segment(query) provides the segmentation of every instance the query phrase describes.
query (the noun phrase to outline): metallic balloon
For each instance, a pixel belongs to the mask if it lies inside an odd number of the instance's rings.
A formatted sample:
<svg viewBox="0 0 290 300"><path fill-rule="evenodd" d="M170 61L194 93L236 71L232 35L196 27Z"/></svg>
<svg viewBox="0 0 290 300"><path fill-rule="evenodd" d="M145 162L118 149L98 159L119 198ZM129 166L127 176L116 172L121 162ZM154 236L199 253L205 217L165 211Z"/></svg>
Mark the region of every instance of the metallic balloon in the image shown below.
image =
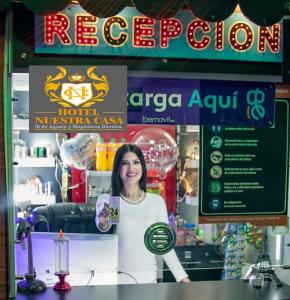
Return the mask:
<svg viewBox="0 0 290 300"><path fill-rule="evenodd" d="M83 170L87 169L91 169L94 163L95 159L96 143L99 136L98 134L80 133L74 137L67 140L62 143L60 150L60 156L63 162L67 165L74 168Z"/></svg>
<svg viewBox="0 0 290 300"><path fill-rule="evenodd" d="M142 130L141 130L133 136L131 142L139 146L143 153L145 159L148 177L158 177L161 179L166 179L167 173L173 169L176 163L177 157L177 145L174 138L170 134L164 130L159 128L153 127L148 127Z"/></svg>

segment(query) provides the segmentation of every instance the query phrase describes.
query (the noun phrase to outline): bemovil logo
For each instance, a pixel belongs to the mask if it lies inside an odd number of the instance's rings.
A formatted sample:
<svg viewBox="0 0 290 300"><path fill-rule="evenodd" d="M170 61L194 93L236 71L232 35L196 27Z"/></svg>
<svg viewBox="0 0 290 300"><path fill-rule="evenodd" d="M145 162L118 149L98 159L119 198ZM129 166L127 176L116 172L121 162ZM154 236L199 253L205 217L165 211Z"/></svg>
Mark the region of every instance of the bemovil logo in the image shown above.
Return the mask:
<svg viewBox="0 0 290 300"><path fill-rule="evenodd" d="M110 89L108 81L106 75L99 76L94 72L98 67L88 67L85 75L77 73L71 74L69 75L66 68L61 66L57 66L56 69L60 71L54 77L50 74L48 75L44 84L44 88L46 95L50 98L50 102L57 103L61 106L68 108L73 107L88 108L97 103L98 102L103 102ZM59 82L67 77L68 82ZM84 82L89 79L93 82Z"/></svg>
<svg viewBox="0 0 290 300"><path fill-rule="evenodd" d="M254 89L256 90L249 90L247 94L247 100L246 100L248 105L247 108L247 118L250 119L258 120L264 118L266 113L265 110L264 106L262 105L265 101L265 93L258 88Z"/></svg>

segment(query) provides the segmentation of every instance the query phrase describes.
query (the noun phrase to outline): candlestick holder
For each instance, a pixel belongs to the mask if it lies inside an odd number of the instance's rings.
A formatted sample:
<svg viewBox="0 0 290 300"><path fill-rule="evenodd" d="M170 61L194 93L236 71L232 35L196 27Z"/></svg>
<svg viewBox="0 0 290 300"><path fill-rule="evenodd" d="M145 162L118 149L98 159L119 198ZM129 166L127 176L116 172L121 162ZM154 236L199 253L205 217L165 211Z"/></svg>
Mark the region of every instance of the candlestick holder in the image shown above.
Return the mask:
<svg viewBox="0 0 290 300"><path fill-rule="evenodd" d="M59 235L54 239L55 251L55 275L59 277L59 282L55 283L54 290L62 291L66 291L71 289L71 287L68 282L67 283L65 279L68 274L69 276L69 240L65 237L64 236L62 230L60 230Z"/></svg>
<svg viewBox="0 0 290 300"><path fill-rule="evenodd" d="M65 291L70 290L71 288L70 284L65 280L66 276L69 275L69 272L65 272L63 273L55 273L56 277L57 275L59 279L59 283L58 281L54 286L54 290Z"/></svg>

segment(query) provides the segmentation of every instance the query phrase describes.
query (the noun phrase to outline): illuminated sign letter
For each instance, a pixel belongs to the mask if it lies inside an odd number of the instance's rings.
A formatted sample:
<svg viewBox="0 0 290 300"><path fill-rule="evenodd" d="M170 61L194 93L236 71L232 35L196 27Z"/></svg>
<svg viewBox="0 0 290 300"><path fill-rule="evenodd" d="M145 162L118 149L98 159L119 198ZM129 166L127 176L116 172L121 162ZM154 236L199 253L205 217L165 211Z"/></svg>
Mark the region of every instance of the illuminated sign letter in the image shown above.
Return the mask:
<svg viewBox="0 0 290 300"><path fill-rule="evenodd" d="M134 17L133 20L133 46L136 47L146 47L151 48L155 47L155 40L153 39L147 38L154 36L154 28L150 28L151 25L152 27L155 23L155 20L151 18L143 17Z"/></svg>
<svg viewBox="0 0 290 300"><path fill-rule="evenodd" d="M124 32L122 32L117 36L119 37L113 37L112 29L113 29L114 24L118 24L121 29L126 29L128 28L126 20L122 17L118 16L119 17L111 17L106 20L103 25L103 36L105 41L111 46L116 47L121 46L126 42L128 38L128 34Z"/></svg>
<svg viewBox="0 0 290 300"><path fill-rule="evenodd" d="M224 22L216 22L215 25L215 48L218 52L219 51L223 50L224 46L224 37L223 39L224 33Z"/></svg>
<svg viewBox="0 0 290 300"><path fill-rule="evenodd" d="M161 20L160 29L160 44L161 48L167 48L169 43L169 39L176 38L180 36L182 31L182 24L179 20L175 19L163 19Z"/></svg>
<svg viewBox="0 0 290 300"><path fill-rule="evenodd" d="M245 51L247 50L252 46L254 38L254 34L252 29L249 24L243 22L239 22L232 25L229 31L229 42L232 47L236 50L241 51ZM240 40L243 39L243 41Z"/></svg>
<svg viewBox="0 0 290 300"><path fill-rule="evenodd" d="M93 36L96 32L96 27L97 19L95 16L87 15L76 15L75 20L75 35L76 45L94 46L98 45L98 38Z"/></svg>
<svg viewBox="0 0 290 300"><path fill-rule="evenodd" d="M203 32L207 33L210 32L210 28L208 23L197 19L189 23L187 29L187 40L189 44L193 49L200 50L207 48L209 44L211 39L207 36L203 36L202 39L198 40L196 38L196 31L199 29Z"/></svg>
<svg viewBox="0 0 290 300"><path fill-rule="evenodd" d="M261 52L265 52L266 45L266 41L269 46L272 53L278 53L279 51L280 30L280 25L278 24L276 24L271 27L262 27L264 26L259 27L259 32L258 51ZM272 28L272 32L270 32L270 28Z"/></svg>
<svg viewBox="0 0 290 300"><path fill-rule="evenodd" d="M54 44L54 35L57 35L63 45L70 45L71 43L70 37L67 33L67 31L69 27L69 20L67 16L61 14L57 14L55 15L49 15L44 17L44 21L45 35L44 39L45 43L50 45Z"/></svg>

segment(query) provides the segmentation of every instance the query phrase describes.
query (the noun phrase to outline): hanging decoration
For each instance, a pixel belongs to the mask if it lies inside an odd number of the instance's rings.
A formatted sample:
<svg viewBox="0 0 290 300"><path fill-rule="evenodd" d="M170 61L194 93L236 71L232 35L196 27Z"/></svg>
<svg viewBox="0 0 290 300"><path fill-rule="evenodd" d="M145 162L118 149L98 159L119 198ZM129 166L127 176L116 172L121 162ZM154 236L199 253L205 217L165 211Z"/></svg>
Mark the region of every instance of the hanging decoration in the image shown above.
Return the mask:
<svg viewBox="0 0 290 300"><path fill-rule="evenodd" d="M289 0L278 0L274 1L270 0L257 0L253 1L245 0L239 0L240 9L245 16L249 19L256 24L260 26L271 26L278 22L282 19L284 15L288 13Z"/></svg>
<svg viewBox="0 0 290 300"><path fill-rule="evenodd" d="M106 18L111 17L116 15L123 10L126 6L130 6L132 1L128 0L117 0L119 1L111 0L78 0L79 4L83 7L82 8L92 15L95 16L102 18Z"/></svg>
<svg viewBox="0 0 290 300"><path fill-rule="evenodd" d="M261 26L271 26L281 20L283 16L289 14L289 0L279 0L275 1L269 0L214 0L147 0L121 0L117 1L113 0L78 0L81 7L92 15L101 18L106 18L114 16L120 13L125 7L134 5L139 12L151 18L160 19L172 18L183 8L187 7L192 11L193 15L205 21L214 22L219 22L224 20L232 14L239 3L242 13L254 23ZM67 7L72 2L69 0L41 0L22 0L22 2L29 10L38 15L45 15L57 13ZM13 0L0 0L0 11L5 9Z"/></svg>
<svg viewBox="0 0 290 300"><path fill-rule="evenodd" d="M54 1L48 0L40 0L42 1L36 0L22 0L22 3L30 10L34 13L38 15L47 15L56 13L62 10L68 6L70 2L70 0L52 0Z"/></svg>
<svg viewBox="0 0 290 300"><path fill-rule="evenodd" d="M214 0L216 1L208 0L188 0L188 6L192 11L194 15L195 16L205 21L212 22L217 22L225 20L228 17L233 13L238 3L238 0Z"/></svg>
<svg viewBox="0 0 290 300"><path fill-rule="evenodd" d="M134 5L138 11L147 16L155 19L159 19L170 18L174 17L177 13L183 6L185 2L184 0L146 0L148 1L140 0L132 0Z"/></svg>
<svg viewBox="0 0 290 300"><path fill-rule="evenodd" d="M0 3L0 12L7 8L8 6L11 2L11 0L1 0Z"/></svg>

